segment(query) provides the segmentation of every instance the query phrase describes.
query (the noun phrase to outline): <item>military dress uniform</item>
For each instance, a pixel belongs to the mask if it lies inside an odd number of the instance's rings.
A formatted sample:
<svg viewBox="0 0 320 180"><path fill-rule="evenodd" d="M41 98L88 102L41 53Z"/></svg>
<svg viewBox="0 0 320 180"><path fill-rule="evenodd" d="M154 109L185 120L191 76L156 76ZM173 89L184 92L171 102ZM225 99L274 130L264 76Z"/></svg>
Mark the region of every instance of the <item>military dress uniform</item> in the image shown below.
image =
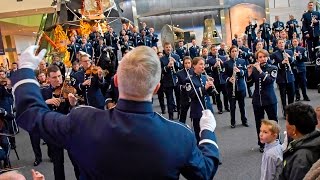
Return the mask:
<svg viewBox="0 0 320 180"><path fill-rule="evenodd" d="M266 47L266 50L269 51L269 44L271 36L270 33L271 29L270 24L266 23L262 23L261 25L260 23L259 29L261 32L261 36L263 40L264 38L264 47Z"/></svg>
<svg viewBox="0 0 320 180"><path fill-rule="evenodd" d="M60 61L52 63L52 65L56 65L59 69L61 73L63 80L65 79L66 72L66 68L64 63Z"/></svg>
<svg viewBox="0 0 320 180"><path fill-rule="evenodd" d="M181 62L183 59L187 54L187 48L182 46L183 47L179 47L175 49L175 53L178 55L179 55Z"/></svg>
<svg viewBox="0 0 320 180"><path fill-rule="evenodd" d="M306 92L307 86L306 71L306 67L305 62L308 60L305 54L306 54L306 50L302 47L298 46L296 47L292 47L290 50L299 54L299 56L296 56L294 59L294 65L292 68L294 74L295 80L295 92L296 100L300 100L300 95L299 88L301 88L302 93L304 100L310 100L308 96L307 95L307 90Z"/></svg>
<svg viewBox="0 0 320 180"><path fill-rule="evenodd" d="M180 99L179 90L177 86L177 81L176 72L180 69L182 68L182 64L181 64L179 56L176 54L171 53L171 57L175 59L174 67L172 68L168 67L169 61L169 55L166 54L162 57L160 59L162 71L162 84L167 100L167 104L169 116L169 119L173 119L174 103L173 90L175 93L176 101L178 109L180 106Z"/></svg>
<svg viewBox="0 0 320 180"><path fill-rule="evenodd" d="M80 48L80 51L82 51L90 55L90 59L94 58L93 57L93 47L91 43L85 43L87 44L82 44Z"/></svg>
<svg viewBox="0 0 320 180"><path fill-rule="evenodd" d="M255 69L257 68L253 68L252 73L252 74L248 76L248 83L254 84L255 88L254 87L254 92L252 98L253 109L255 118L257 136L258 144L263 149L263 145L260 141L259 136L261 124L261 120L264 119L264 118L265 111L268 117L268 119L278 121L277 114L277 99L274 88L274 83L276 79L277 75L277 67L273 65L266 63L265 65L261 67L262 73L260 73Z"/></svg>
<svg viewBox="0 0 320 180"><path fill-rule="evenodd" d="M292 19L292 20L287 21L286 26L288 34L288 37L291 41L293 37L294 32L295 34L296 32L298 38L299 36L299 35L297 31L297 29L299 26L298 21L296 19ZM293 26L293 27L291 26L292 24Z"/></svg>
<svg viewBox="0 0 320 180"><path fill-rule="evenodd" d="M70 53L70 60L72 64L74 61L78 61L77 59L77 55L80 50L81 45L77 43L75 43L67 45L67 49Z"/></svg>
<svg viewBox="0 0 320 180"><path fill-rule="evenodd" d="M137 47L139 41L142 41L140 40L142 36L140 33L133 33L133 31L129 37L129 41L132 41L135 48L136 47Z"/></svg>
<svg viewBox="0 0 320 180"><path fill-rule="evenodd" d="M239 55L238 57L245 60L246 62L247 67L251 62L250 60L251 54L250 49L244 46L240 46L242 47L239 47L239 50L241 50L241 52L239 51ZM247 89L249 97L252 97L252 93L251 86L247 84ZM245 78L247 78L247 73L246 71Z"/></svg>
<svg viewBox="0 0 320 180"><path fill-rule="evenodd" d="M218 67L214 67L214 65L217 61L217 59L216 55L213 55L212 58L212 63L211 61L212 66L210 67L211 69L211 74L214 79L214 84L217 90L218 94L215 94L216 100L217 108L220 114L222 112L223 106L224 104L225 110L229 111L229 105L227 92L226 87L226 82L223 76L223 75L225 72L224 66L224 62L226 62L226 58L223 56L218 55L220 56L217 57L223 61L220 64L220 68ZM223 94L223 104L222 106L221 93Z"/></svg>
<svg viewBox="0 0 320 180"><path fill-rule="evenodd" d="M140 36L142 37L138 39L137 42L137 46L145 46L152 47L151 44L152 46L151 38L150 40L149 36L145 36L147 35L143 36Z"/></svg>
<svg viewBox="0 0 320 180"><path fill-rule="evenodd" d="M201 74L199 75L195 73L193 73L190 77L187 82L186 89L190 98L191 98L190 111L190 117L192 120L194 130L197 141L198 143L200 140L200 135L199 137L200 129L200 125L199 125L202 114L203 108L211 110L213 114L213 109L212 104L210 100L210 96L212 96L214 92L213 91L212 87L205 89L205 85L207 81L207 77L205 75ZM198 97L200 98L201 102L199 101Z"/></svg>
<svg viewBox="0 0 320 180"><path fill-rule="evenodd" d="M264 49L266 49L266 45L265 47L266 41L262 38L256 38L253 43L253 48L252 48L254 53L255 51L256 53L256 46L258 42L262 42L264 46Z"/></svg>
<svg viewBox="0 0 320 180"><path fill-rule="evenodd" d="M221 49L221 47L218 51L219 55L224 57L227 58L228 54L226 50L225 49Z"/></svg>
<svg viewBox="0 0 320 180"><path fill-rule="evenodd" d="M285 107L287 104L286 100L286 96L288 96L288 104L290 104L294 102L294 82L295 80L294 75L292 71L286 64L281 64L284 59L283 55L284 51L279 50L271 54L270 58L273 62L273 66L274 65L278 67L278 73L276 81L277 85L278 83L279 88L283 111L283 115L285 116ZM293 54L291 50L285 50L285 52L290 55L289 56L290 66L293 67L293 58L292 60Z"/></svg>
<svg viewBox="0 0 320 180"><path fill-rule="evenodd" d="M71 77L72 86L76 88L79 95L80 94L83 98L84 96L85 104L87 105L95 107L100 109L104 109L105 101L105 99L101 91L101 87L105 86L105 82L102 81L104 80L100 80L97 74L86 74L84 69L81 69L72 76ZM90 79L91 77L91 84L90 86L86 85L82 85L82 84L85 80Z"/></svg>
<svg viewBox="0 0 320 180"><path fill-rule="evenodd" d="M245 33L246 34L248 38L247 37L248 43L248 48L251 49L252 49L252 45L254 41L256 38L256 34L255 29L257 28L257 24L251 25L253 24L248 24L250 25L246 26Z"/></svg>
<svg viewBox="0 0 320 180"><path fill-rule="evenodd" d="M199 57L200 55L200 47L196 45L191 45L193 46L189 47L189 53L191 58L193 59L195 57Z"/></svg>
<svg viewBox="0 0 320 180"><path fill-rule="evenodd" d="M307 43L309 57L312 62L313 62L317 59L315 59L316 55L316 51L313 51L313 49L319 45L320 27L319 29L320 13L317 11L308 11L304 13L302 17L302 29L303 37L306 39ZM313 23L311 22L312 18L313 16L319 22ZM304 37L308 34L309 34L309 38Z"/></svg>
<svg viewBox="0 0 320 180"><path fill-rule="evenodd" d="M153 111L152 102L143 101L139 102L120 99L116 107L111 110L102 110L90 107L80 106L72 109L68 116L55 112L50 111L41 96L38 83L34 79L34 74L33 70L24 68L19 70L12 79L17 110L17 121L20 127L30 132L38 132L48 142L56 144L67 149L74 158L80 169L81 179L111 179L115 180L138 179L179 179L180 174L189 179L212 179L217 170L219 162L219 150L216 141L215 133L205 129L201 133L201 137L199 145L195 140L194 133L188 128L185 125L168 120Z"/></svg>
<svg viewBox="0 0 320 180"><path fill-rule="evenodd" d="M285 29L285 26L283 22L279 21L275 21L272 26L272 30L275 32L280 32Z"/></svg>
<svg viewBox="0 0 320 180"><path fill-rule="evenodd" d="M107 70L108 73L107 74L108 79L110 80L111 78L115 73L116 69L116 65L117 59L115 55L113 50L111 48L104 45L98 45L96 49L95 50L95 54L96 58L95 65L99 66L103 69L101 70Z"/></svg>
<svg viewBox="0 0 320 180"><path fill-rule="evenodd" d="M234 59L231 59L225 62L223 65L225 68L224 78L227 83L227 91L229 99L231 114L231 127L234 128L235 126L235 120L236 100L237 100L241 115L241 120L243 125L248 126L247 121L247 119L245 113L245 103L244 99L246 95L246 87L245 76L247 69L246 63L245 60L238 58ZM235 83L235 89L233 89L233 85L229 80L233 75L234 69L233 71L235 65L240 71L240 72L236 73ZM233 96L233 92L234 94L236 96ZM233 64L236 63L236 65Z"/></svg>
<svg viewBox="0 0 320 180"><path fill-rule="evenodd" d="M151 46L149 47L157 47L157 43L159 40L158 35L154 33L150 33L148 36L151 41Z"/></svg>
<svg viewBox="0 0 320 180"><path fill-rule="evenodd" d="M119 51L118 44L118 37L117 33L113 32L106 32L104 38L105 36L106 45L112 47L112 51L115 58L114 64L115 70L117 69L118 65L118 49Z"/></svg>
<svg viewBox="0 0 320 180"><path fill-rule="evenodd" d="M185 68L183 69L178 71L176 75L177 77L177 87L179 88L180 92L180 114L179 121L183 123L186 123L187 113L189 109L191 100L188 95L188 93L185 88L190 86L189 77L189 76L193 75L193 70L191 69L185 69Z"/></svg>
<svg viewBox="0 0 320 180"><path fill-rule="evenodd" d="M125 41L120 41L120 48L122 53L122 57L127 49L128 50L130 51L134 46L134 43L132 41L128 41L124 42Z"/></svg>

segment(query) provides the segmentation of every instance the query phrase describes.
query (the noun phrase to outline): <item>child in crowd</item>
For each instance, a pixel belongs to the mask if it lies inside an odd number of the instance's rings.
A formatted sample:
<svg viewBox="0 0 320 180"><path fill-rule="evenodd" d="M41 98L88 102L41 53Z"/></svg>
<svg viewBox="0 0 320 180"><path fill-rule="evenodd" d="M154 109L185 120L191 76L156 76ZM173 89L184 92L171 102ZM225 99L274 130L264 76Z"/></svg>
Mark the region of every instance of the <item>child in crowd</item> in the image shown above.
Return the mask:
<svg viewBox="0 0 320 180"><path fill-rule="evenodd" d="M260 133L259 135L261 143L265 143L264 153L263 154L262 158L261 171L261 175L260 180L271 180L278 179L282 169L283 153L282 148L280 144L278 139L277 139L280 132L280 128L276 121L272 120L262 120L260 129Z"/></svg>

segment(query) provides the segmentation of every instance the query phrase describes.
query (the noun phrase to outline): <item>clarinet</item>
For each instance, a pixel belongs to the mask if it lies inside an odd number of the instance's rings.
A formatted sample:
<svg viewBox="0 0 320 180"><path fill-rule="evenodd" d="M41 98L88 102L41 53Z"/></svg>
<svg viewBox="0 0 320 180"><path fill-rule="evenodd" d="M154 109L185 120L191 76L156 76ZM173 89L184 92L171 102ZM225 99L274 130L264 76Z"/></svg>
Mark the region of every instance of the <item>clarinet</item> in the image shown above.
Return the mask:
<svg viewBox="0 0 320 180"><path fill-rule="evenodd" d="M288 69L290 72L290 74L293 74L292 69L290 63L290 61L287 65ZM287 54L284 50L283 55L284 60L285 59L288 58Z"/></svg>
<svg viewBox="0 0 320 180"><path fill-rule="evenodd" d="M208 75L206 71L204 71L204 73L206 76L208 81L213 81L213 78ZM216 88L214 84L214 82L212 87L213 89L212 90L215 94L219 94L219 93Z"/></svg>

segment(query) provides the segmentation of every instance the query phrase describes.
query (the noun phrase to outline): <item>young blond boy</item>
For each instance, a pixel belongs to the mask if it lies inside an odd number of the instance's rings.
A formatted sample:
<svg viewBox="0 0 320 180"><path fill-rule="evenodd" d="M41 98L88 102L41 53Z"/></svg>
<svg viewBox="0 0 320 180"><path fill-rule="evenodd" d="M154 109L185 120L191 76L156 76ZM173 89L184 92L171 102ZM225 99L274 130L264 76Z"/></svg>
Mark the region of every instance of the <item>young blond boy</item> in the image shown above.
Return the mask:
<svg viewBox="0 0 320 180"><path fill-rule="evenodd" d="M261 167L261 175L260 180L271 180L278 179L282 169L283 153L282 148L280 144L278 138L277 140L280 130L280 128L276 121L272 120L262 120L261 124L259 137L261 143L265 143L264 154L263 152Z"/></svg>

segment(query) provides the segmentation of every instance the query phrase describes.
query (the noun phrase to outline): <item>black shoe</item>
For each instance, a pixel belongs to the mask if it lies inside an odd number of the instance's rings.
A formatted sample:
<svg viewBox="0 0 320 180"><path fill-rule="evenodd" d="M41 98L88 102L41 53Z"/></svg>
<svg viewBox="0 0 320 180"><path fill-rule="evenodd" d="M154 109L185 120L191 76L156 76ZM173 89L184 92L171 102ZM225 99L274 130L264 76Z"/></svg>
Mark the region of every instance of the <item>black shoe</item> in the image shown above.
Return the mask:
<svg viewBox="0 0 320 180"><path fill-rule="evenodd" d="M173 120L173 114L169 114L169 120Z"/></svg>
<svg viewBox="0 0 320 180"><path fill-rule="evenodd" d="M11 144L11 149L16 149L16 145L15 144Z"/></svg>
<svg viewBox="0 0 320 180"><path fill-rule="evenodd" d="M226 111L229 112L230 112L230 109L229 108L225 108Z"/></svg>
<svg viewBox="0 0 320 180"><path fill-rule="evenodd" d="M235 128L235 125L231 125L231 128Z"/></svg>
<svg viewBox="0 0 320 180"><path fill-rule="evenodd" d="M249 127L249 124L247 123L242 123L243 126L248 127Z"/></svg>
<svg viewBox="0 0 320 180"><path fill-rule="evenodd" d="M42 161L41 159L39 160L35 160L33 164L34 166L38 166Z"/></svg>
<svg viewBox="0 0 320 180"><path fill-rule="evenodd" d="M262 147L260 147L259 150L262 154L264 152L264 148Z"/></svg>
<svg viewBox="0 0 320 180"><path fill-rule="evenodd" d="M166 114L166 111L164 110L162 110L162 114Z"/></svg>
<svg viewBox="0 0 320 180"><path fill-rule="evenodd" d="M306 101L310 101L311 100L307 97L306 97L302 100Z"/></svg>
<svg viewBox="0 0 320 180"><path fill-rule="evenodd" d="M218 114L222 114L223 113L220 109L220 111L218 111Z"/></svg>
<svg viewBox="0 0 320 180"><path fill-rule="evenodd" d="M300 101L300 98L296 98L296 101Z"/></svg>

